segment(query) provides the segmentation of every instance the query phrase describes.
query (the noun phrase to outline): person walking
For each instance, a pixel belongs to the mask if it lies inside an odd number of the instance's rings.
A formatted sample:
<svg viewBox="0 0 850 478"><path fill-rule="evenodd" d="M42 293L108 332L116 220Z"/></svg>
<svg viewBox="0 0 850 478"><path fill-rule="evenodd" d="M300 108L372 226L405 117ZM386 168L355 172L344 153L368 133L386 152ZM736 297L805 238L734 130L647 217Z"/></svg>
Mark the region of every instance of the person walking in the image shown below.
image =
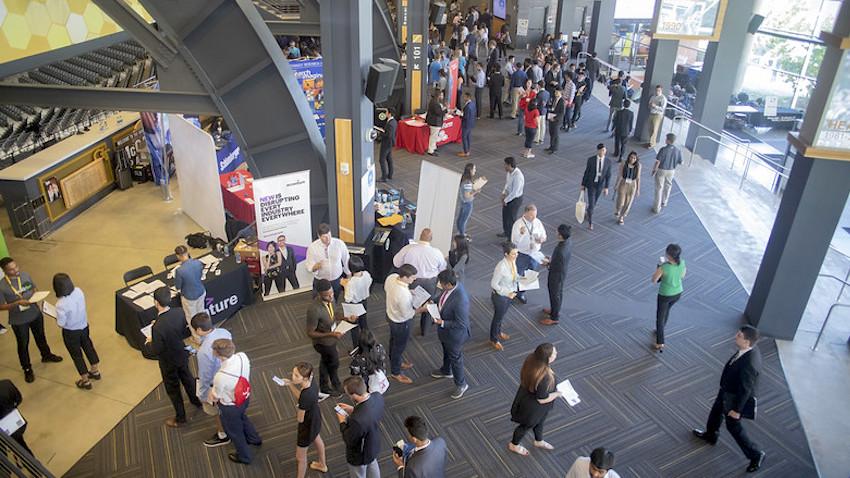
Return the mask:
<svg viewBox="0 0 850 478"><path fill-rule="evenodd" d="M463 93L463 101L462 110L456 111L461 117L461 135L463 151L456 154L460 157L467 157L470 155L471 143L471 134L477 118L478 101L479 94L476 87L476 100L474 103L469 92Z"/></svg>
<svg viewBox="0 0 850 478"><path fill-rule="evenodd" d="M346 393L354 403L354 406L339 402L336 416L339 423L339 428L345 445L349 476L353 478L380 478L380 468L377 461L377 457L380 451L381 437L380 423L384 414L384 400L382 395L377 393L369 393L365 384L361 377L353 376L346 379L343 385Z"/></svg>
<svg viewBox="0 0 850 478"><path fill-rule="evenodd" d="M598 447L593 450L589 457L582 456L577 458L568 471L565 478L620 478L620 475L611 468L614 466L614 454L610 451L602 447Z"/></svg>
<svg viewBox="0 0 850 478"><path fill-rule="evenodd" d="M496 111L498 111L498 116L500 120L503 119L502 93L505 83L505 79L500 66L497 64L494 66L487 83L489 90L490 109L489 110L489 118L493 119Z"/></svg>
<svg viewBox="0 0 850 478"><path fill-rule="evenodd" d="M550 304L549 308L542 311L548 316L540 321L541 324L549 326L558 324L559 320L563 297L563 289L566 277L567 270L571 256L573 246L570 238L571 234L571 227L565 224L560 224L557 229L558 243L554 249L548 264L549 271L547 281L547 286Z"/></svg>
<svg viewBox="0 0 850 478"><path fill-rule="evenodd" d="M235 447L235 451L228 454L230 461L241 464L250 464L254 455L249 445L261 446L262 440L246 413L250 400L250 362L246 354L242 352L236 353L233 341L229 339L218 339L211 344L214 354L222 363L214 378L209 400L218 403L222 425L226 433Z"/></svg>
<svg viewBox="0 0 850 478"><path fill-rule="evenodd" d="M90 380L101 380L99 369L99 357L90 338L87 316L85 296L82 290L75 286L68 275L64 273L59 273L53 276L53 287L57 300L55 307L57 314L56 320L58 325L62 330L63 341L80 377L76 382L76 387L91 391L92 385ZM85 364L84 353L91 366L90 368Z"/></svg>
<svg viewBox="0 0 850 478"><path fill-rule="evenodd" d="M418 242L412 242L401 249L393 258L393 265L398 268L405 264L415 267L416 280L410 286L414 289L420 286L433 297L436 291L437 274L446 268L446 261L442 252L431 244L432 238L432 232L430 228L425 228L421 231ZM420 335L424 336L427 329L431 327L430 319L427 312L422 312L420 319Z"/></svg>
<svg viewBox="0 0 850 478"><path fill-rule="evenodd" d="M410 336L410 322L417 313L422 313L427 309L424 304L418 308L414 306L410 286L416 279L417 269L409 264L402 264L398 269L396 273L392 273L385 279L384 286L386 298L386 311L390 327L390 348L389 352L391 367L391 378L403 384L411 384L413 380L403 374L401 370L407 370L413 367L413 364L403 359L403 354Z"/></svg>
<svg viewBox="0 0 850 478"><path fill-rule="evenodd" d="M344 289L344 302L351 304L358 304L362 305L365 311L369 311L367 304L373 280L362 259L358 256L352 256L349 260L349 269L352 275L349 279L344 279L341 283ZM351 330L352 348L356 348L360 342L360 334L369 329L367 319L367 313L365 312L356 319L357 326Z"/></svg>
<svg viewBox="0 0 850 478"><path fill-rule="evenodd" d="M333 290L329 281L321 278L316 287L319 294L307 310L306 327L306 333L312 341L314 350L320 355L320 391L337 398L342 395L338 374L339 360L337 345L342 333L334 330L335 320L337 316L334 310L333 301Z"/></svg>
<svg viewBox="0 0 850 478"><path fill-rule="evenodd" d="M456 223L457 229L459 234L466 236L466 229L473 210L473 206L475 197L481 190L475 188L475 182L476 166L472 163L467 163L464 168L464 171L461 178L459 199L460 203L460 209Z"/></svg>
<svg viewBox="0 0 850 478"><path fill-rule="evenodd" d="M471 335L469 320L469 298L465 289L462 284L458 283L455 273L451 270L443 270L438 276L438 284L442 292L437 300L437 305L440 312L440 318L433 318L438 327L438 335L443 351L442 367L430 373L433 378L454 378L455 388L450 398L460 399L469 387L465 379L463 364L463 346L469 339Z"/></svg>
<svg viewBox="0 0 850 478"><path fill-rule="evenodd" d="M427 107L426 119L426 123L429 127L430 134L428 143L427 154L431 156L438 156L437 150L438 137L443 125L446 109L442 103L444 99L444 94L442 90L437 90L434 93Z"/></svg>
<svg viewBox="0 0 850 478"><path fill-rule="evenodd" d="M669 133L666 136L666 145L660 149L656 156L656 160L652 170L652 174L655 178L655 194L653 207L652 211L657 214L667 205L672 187L676 167L682 163L681 151L674 145L676 138L675 134Z"/></svg>
<svg viewBox="0 0 850 478"><path fill-rule="evenodd" d="M408 416L404 421L404 425L407 432L412 450L409 455L400 456L394 451L392 455L393 461L397 468L397 478L445 478L448 450L445 440L439 436L429 440L427 426L425 420L417 416Z"/></svg>
<svg viewBox="0 0 850 478"><path fill-rule="evenodd" d="M17 354L27 383L32 383L35 379L30 358L29 349L30 333L32 335L41 354L43 363L57 363L62 361L62 357L52 353L45 337L43 314L37 305L28 301L38 289L29 274L20 270L12 257L6 257L0 260L0 267L5 275L0 282L0 310L8 311L9 323L15 335L17 347Z"/></svg>
<svg viewBox="0 0 850 478"><path fill-rule="evenodd" d="M615 214L618 220L618 224L622 225L634 201L640 194L640 186L641 168L638 155L636 151L631 151L628 156L626 161L620 164L618 177L618 181L615 187L617 194L617 198Z"/></svg>
<svg viewBox="0 0 850 478"><path fill-rule="evenodd" d="M214 353L212 346L217 339L232 339L231 333L227 329L213 327L212 320L208 313L202 312L192 317L190 322L193 332L200 338L201 342L196 355L198 374L196 395L201 402L203 411L210 416L214 416L216 421L216 433L209 439L204 441L204 447L213 448L226 445L232 442L224 430L221 420L220 413L217 403L210 399L210 391L213 385L214 378L220 367L221 363Z"/></svg>
<svg viewBox="0 0 850 478"><path fill-rule="evenodd" d="M583 176L581 184L581 190L587 192L587 202L586 213L589 230L593 230L593 226L592 217L595 206L599 198L600 194L608 195L608 189L611 173L611 166L610 161L605 157L607 150L603 143L597 144L597 154L587 159L586 167Z"/></svg>
<svg viewBox="0 0 850 478"><path fill-rule="evenodd" d="M190 257L187 247L184 245L178 245L174 250L180 264L180 266L174 270L174 285L181 296L181 304L185 317L187 321L196 314L203 311L205 308L206 291L202 279L204 268L204 264L200 261Z"/></svg>
<svg viewBox="0 0 850 478"><path fill-rule="evenodd" d="M495 350L500 351L504 349L501 342L510 339L509 335L502 332L502 322L512 300L517 297L518 287L518 276L516 261L519 253L515 244L511 242L504 242L502 248L504 257L496 264L491 281L491 299L494 309L489 335L490 344Z"/></svg>
<svg viewBox="0 0 850 478"><path fill-rule="evenodd" d="M672 307L681 297L683 290L682 282L686 273L685 261L681 258L681 247L676 244L669 244L666 248L664 256L652 276L652 284L659 283L657 298L656 323L656 339L654 349L662 353L665 346L664 330Z"/></svg>
<svg viewBox="0 0 850 478"><path fill-rule="evenodd" d="M322 473L328 472L324 442L320 435L322 425L321 412L319 405L319 388L314 379L314 369L311 363L305 362L298 362L291 372L291 379L287 384L291 393L297 401L296 420L298 424L297 433L296 459L297 463L297 478L305 478L308 466L307 461L308 448L311 444L315 446L319 459L308 464L310 469Z"/></svg>
<svg viewBox="0 0 850 478"><path fill-rule="evenodd" d="M398 125L393 108L387 108L387 120L380 136L381 140L381 144L379 152L379 162L381 169L381 175L380 182L385 182L392 179L393 175L393 161L392 154L395 144Z"/></svg>
<svg viewBox="0 0 850 478"><path fill-rule="evenodd" d="M618 162L622 162L622 156L624 155L628 138L631 134L633 130L634 117L634 113L629 109L631 104L630 100L626 99L622 103L623 107L615 113L613 121L613 128L615 143L615 149L614 156L617 157Z"/></svg>
<svg viewBox="0 0 850 478"><path fill-rule="evenodd" d="M448 267L454 272L457 279L462 282L465 275L465 268L469 261L469 242L466 235L457 235L452 239L452 243L448 258Z"/></svg>
<svg viewBox="0 0 850 478"><path fill-rule="evenodd" d="M506 157L504 160L504 168L506 172L506 182L501 195L502 215L502 222L503 232L497 237L510 238L513 225L522 202L525 182L523 173L516 165L516 160L512 157Z"/></svg>
<svg viewBox="0 0 850 478"><path fill-rule="evenodd" d="M565 101L563 98L563 94L562 90L559 86L554 92L552 104L547 115L548 129L550 140L549 146L546 150L549 154L553 154L558 150L559 144L559 136L560 132L559 128L562 123L565 112Z"/></svg>
<svg viewBox="0 0 850 478"><path fill-rule="evenodd" d="M759 470L765 458L765 452L749 438L742 425L742 418L755 418L747 414L748 409L755 411L755 397L757 393L758 381L762 366L762 358L757 345L760 331L749 325L743 325L736 334L735 343L738 349L725 365L721 375L719 391L710 412L704 429L694 429L693 433L696 437L713 445L717 443L721 421L725 421L727 429L735 440L741 450L750 462L745 472L751 473Z"/></svg>
<svg viewBox="0 0 850 478"><path fill-rule="evenodd" d="M313 275L313 297L318 294L317 283L323 279L330 282L333 290L334 301L338 300L342 290L340 282L343 275L350 276L348 265L350 256L346 245L342 240L332 237L330 226L322 222L317 228L318 238L310 244L307 250L305 263L306 267Z"/></svg>
<svg viewBox="0 0 850 478"><path fill-rule="evenodd" d="M649 104L650 111L649 120L649 148L655 148L658 135L659 135L667 104L667 99L663 92L663 88L660 84L655 86L655 94L649 98Z"/></svg>
<svg viewBox="0 0 850 478"><path fill-rule="evenodd" d="M554 400L563 396L561 392L555 391L557 380L550 364L557 358L557 349L550 343L542 343L525 360L522 367L520 377L520 384L511 407L511 420L518 424L514 431L512 439L508 446L509 450L522 456L527 456L530 452L519 443L530 429L534 431L534 447L552 451L554 447L543 439L543 428L546 417L552 408Z"/></svg>

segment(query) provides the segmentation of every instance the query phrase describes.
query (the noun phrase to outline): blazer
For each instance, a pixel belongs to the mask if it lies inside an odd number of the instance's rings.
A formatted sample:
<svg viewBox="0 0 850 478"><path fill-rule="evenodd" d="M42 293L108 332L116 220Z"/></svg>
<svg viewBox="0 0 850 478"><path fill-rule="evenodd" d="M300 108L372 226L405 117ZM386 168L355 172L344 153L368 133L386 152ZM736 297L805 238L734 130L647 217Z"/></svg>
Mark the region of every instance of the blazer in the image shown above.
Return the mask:
<svg viewBox="0 0 850 478"><path fill-rule="evenodd" d="M586 167L584 173L581 184L584 188L597 187L608 188L611 174L611 162L610 158L606 157L603 164L603 170L598 184L595 182L597 163L597 156L595 155L587 159Z"/></svg>
<svg viewBox="0 0 850 478"><path fill-rule="evenodd" d="M390 150L395 146L397 126L398 124L396 119L392 117L386 124L384 128L384 132L381 138L381 151L385 151Z"/></svg>
<svg viewBox="0 0 850 478"><path fill-rule="evenodd" d="M447 459L447 446L445 441L442 437L431 438L430 444L423 449L414 452L407 461L404 468L398 470L398 478L444 478Z"/></svg>
<svg viewBox="0 0 850 478"><path fill-rule="evenodd" d="M294 272L296 269L296 262L294 249L287 244L286 249L287 256L282 265L280 269L284 272Z"/></svg>
<svg viewBox="0 0 850 478"><path fill-rule="evenodd" d="M734 355L729 360L724 367L721 377L719 394L722 401L725 413L732 410L740 413L748 400L756 394L758 379L762 365L762 358L759 350L756 346L733 362Z"/></svg>
<svg viewBox="0 0 850 478"><path fill-rule="evenodd" d="M615 113L613 121L613 128L616 134L620 137L626 137L631 134L633 127L634 115L633 111L626 109L621 109Z"/></svg>
<svg viewBox="0 0 850 478"><path fill-rule="evenodd" d="M178 365L187 363L189 354L185 347L183 340L191 335L182 308L171 308L157 317L151 331L151 341L148 345L149 350L162 362Z"/></svg>
<svg viewBox="0 0 850 478"><path fill-rule="evenodd" d="M471 334L470 328L469 313L470 303L468 295L462 283L458 283L448 297L440 310L440 316L445 322L442 327L438 327L438 338L443 343L452 346L456 346L461 345L467 341ZM440 296L436 296L435 302L439 305Z"/></svg>
<svg viewBox="0 0 850 478"><path fill-rule="evenodd" d="M354 410L345 422L340 423L340 429L346 448L346 459L348 464L355 466L367 465L377 458L380 451L381 434L379 425L384 413L384 400L382 395L378 393L371 393L369 399L354 406Z"/></svg>
<svg viewBox="0 0 850 478"><path fill-rule="evenodd" d="M556 280L560 282L564 281L573 246L570 238L567 238L565 241L561 241L556 245L551 257L549 265L549 280Z"/></svg>

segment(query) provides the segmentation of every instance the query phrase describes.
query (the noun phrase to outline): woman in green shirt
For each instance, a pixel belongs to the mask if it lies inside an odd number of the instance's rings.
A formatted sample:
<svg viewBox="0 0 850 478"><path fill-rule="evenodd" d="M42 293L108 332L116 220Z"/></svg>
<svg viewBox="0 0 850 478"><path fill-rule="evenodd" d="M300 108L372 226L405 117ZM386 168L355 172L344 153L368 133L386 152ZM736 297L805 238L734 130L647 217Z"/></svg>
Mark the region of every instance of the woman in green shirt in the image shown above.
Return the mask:
<svg viewBox="0 0 850 478"><path fill-rule="evenodd" d="M655 350L663 353L664 343L664 331L671 307L680 299L683 290L682 281L686 273L685 261L681 259L681 247L676 244L669 244L665 250L665 254L652 277L652 283L660 283L657 298L656 327L656 342L654 346Z"/></svg>

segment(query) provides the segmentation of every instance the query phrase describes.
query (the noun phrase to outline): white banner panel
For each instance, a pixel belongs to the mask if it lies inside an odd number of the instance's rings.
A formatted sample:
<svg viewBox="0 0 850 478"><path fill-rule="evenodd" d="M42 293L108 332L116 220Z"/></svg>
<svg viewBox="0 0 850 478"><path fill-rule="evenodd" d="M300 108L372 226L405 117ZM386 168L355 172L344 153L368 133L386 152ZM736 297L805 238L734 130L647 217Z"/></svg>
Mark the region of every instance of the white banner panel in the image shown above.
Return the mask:
<svg viewBox="0 0 850 478"><path fill-rule="evenodd" d="M420 172L414 239L418 240L420 232L427 227L432 230L433 238L431 244L447 256L450 249L456 215L456 208L459 192L461 173L442 167L427 161L422 161Z"/></svg>
<svg viewBox="0 0 850 478"><path fill-rule="evenodd" d="M309 170L254 180L253 186L262 275L263 299L267 300L294 293L312 289L312 277L305 267L306 250L312 241L311 228Z"/></svg>

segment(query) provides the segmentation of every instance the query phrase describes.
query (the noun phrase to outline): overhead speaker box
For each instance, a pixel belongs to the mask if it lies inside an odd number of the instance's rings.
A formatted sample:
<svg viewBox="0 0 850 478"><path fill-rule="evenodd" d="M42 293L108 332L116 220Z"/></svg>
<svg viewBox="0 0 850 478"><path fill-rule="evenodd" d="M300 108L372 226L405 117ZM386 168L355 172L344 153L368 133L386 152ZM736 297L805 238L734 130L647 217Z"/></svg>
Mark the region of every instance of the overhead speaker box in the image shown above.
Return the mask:
<svg viewBox="0 0 850 478"><path fill-rule="evenodd" d="M398 62L388 59L380 58L379 62L370 66L367 78L365 96L371 100L375 105L387 101L392 93L393 89L400 66Z"/></svg>
<svg viewBox="0 0 850 478"><path fill-rule="evenodd" d="M751 34L755 34L766 17L758 14L754 14L747 28L747 32Z"/></svg>

